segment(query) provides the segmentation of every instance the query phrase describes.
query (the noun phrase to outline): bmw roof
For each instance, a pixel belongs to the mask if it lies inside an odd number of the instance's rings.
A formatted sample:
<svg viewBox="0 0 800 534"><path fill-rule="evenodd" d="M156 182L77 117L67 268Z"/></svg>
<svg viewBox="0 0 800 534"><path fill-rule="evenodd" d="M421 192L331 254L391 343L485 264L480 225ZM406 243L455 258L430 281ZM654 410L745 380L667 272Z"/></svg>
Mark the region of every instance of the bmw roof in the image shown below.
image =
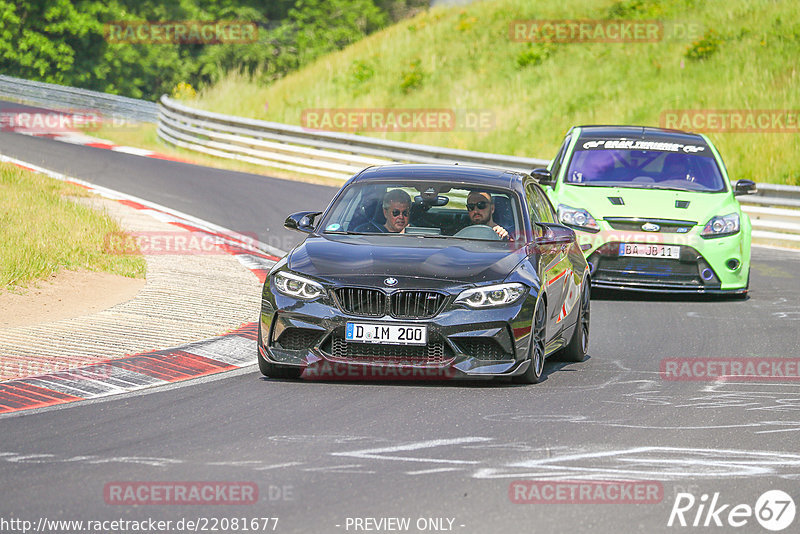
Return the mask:
<svg viewBox="0 0 800 534"><path fill-rule="evenodd" d="M510 188L512 183L521 181L522 173L497 168L462 165L410 164L399 164L369 167L365 169L355 177L353 181L383 180L400 179L435 180L451 181L499 187Z"/></svg>

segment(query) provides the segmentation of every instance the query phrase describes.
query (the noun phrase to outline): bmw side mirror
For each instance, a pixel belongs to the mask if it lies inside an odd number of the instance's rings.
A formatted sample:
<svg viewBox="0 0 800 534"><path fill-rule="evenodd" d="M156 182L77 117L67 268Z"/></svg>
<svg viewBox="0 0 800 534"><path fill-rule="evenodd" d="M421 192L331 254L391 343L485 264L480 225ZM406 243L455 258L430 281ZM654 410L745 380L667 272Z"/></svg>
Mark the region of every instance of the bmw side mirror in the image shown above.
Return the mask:
<svg viewBox="0 0 800 534"><path fill-rule="evenodd" d="M561 224L553 223L536 223L543 231L541 235L536 238L536 244L556 244L571 243L576 239L576 235L573 229Z"/></svg>
<svg viewBox="0 0 800 534"><path fill-rule="evenodd" d="M323 212L315 212L305 211L303 212L299 212L289 215L284 222L284 226L288 229L295 230L306 233L310 233L314 231L314 219Z"/></svg>
<svg viewBox="0 0 800 534"><path fill-rule="evenodd" d="M551 186L555 185L555 181L551 174L549 170L545 168L536 168L531 171L531 175L540 185L545 186Z"/></svg>
<svg viewBox="0 0 800 534"><path fill-rule="evenodd" d="M739 196L744 195L753 194L757 193L757 188L756 183L750 180L744 179L739 179L735 184L734 192L734 196Z"/></svg>

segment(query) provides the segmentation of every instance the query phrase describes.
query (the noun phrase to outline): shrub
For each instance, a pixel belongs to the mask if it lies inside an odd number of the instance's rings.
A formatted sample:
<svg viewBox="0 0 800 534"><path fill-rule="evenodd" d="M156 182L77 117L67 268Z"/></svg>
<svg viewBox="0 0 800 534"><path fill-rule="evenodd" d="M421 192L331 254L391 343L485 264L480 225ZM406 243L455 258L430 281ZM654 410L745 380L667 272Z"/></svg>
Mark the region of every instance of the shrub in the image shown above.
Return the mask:
<svg viewBox="0 0 800 534"><path fill-rule="evenodd" d="M425 74L421 67L421 63L420 59L415 59L410 63L409 70L402 73L400 87L403 93L407 94L413 90L420 88L423 85Z"/></svg>
<svg viewBox="0 0 800 534"><path fill-rule="evenodd" d="M684 56L688 59L697 61L706 59L716 53L722 41L713 29L706 32L702 38L694 42L689 46L684 54Z"/></svg>

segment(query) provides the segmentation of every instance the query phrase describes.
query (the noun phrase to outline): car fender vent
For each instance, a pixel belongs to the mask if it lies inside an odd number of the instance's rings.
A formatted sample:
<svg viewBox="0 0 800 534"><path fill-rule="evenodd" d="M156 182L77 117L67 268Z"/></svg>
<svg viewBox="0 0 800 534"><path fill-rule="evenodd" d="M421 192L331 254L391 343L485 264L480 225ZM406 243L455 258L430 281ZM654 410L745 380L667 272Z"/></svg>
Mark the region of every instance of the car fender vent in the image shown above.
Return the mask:
<svg viewBox="0 0 800 534"><path fill-rule="evenodd" d="M624 205L624 200L620 197L607 197L613 206L614 205Z"/></svg>
<svg viewBox="0 0 800 534"><path fill-rule="evenodd" d="M276 341L277 347L290 350L308 350L320 339L323 333L317 330L297 327L291 327L284 330Z"/></svg>
<svg viewBox="0 0 800 534"><path fill-rule="evenodd" d="M685 209L689 207L690 203L690 201L684 200L676 200L675 202L675 206L676 208Z"/></svg>
<svg viewBox="0 0 800 534"><path fill-rule="evenodd" d="M506 353L497 341L493 338L481 337L459 337L454 340L462 352L476 359L492 361L507 359L513 359L513 354Z"/></svg>

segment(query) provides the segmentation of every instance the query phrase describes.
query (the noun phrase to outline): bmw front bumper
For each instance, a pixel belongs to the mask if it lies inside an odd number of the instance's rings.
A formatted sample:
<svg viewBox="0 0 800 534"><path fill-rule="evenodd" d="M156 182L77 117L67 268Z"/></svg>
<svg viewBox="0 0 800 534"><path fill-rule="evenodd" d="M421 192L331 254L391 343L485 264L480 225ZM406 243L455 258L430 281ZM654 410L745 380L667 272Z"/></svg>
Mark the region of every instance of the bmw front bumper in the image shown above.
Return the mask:
<svg viewBox="0 0 800 534"><path fill-rule="evenodd" d="M416 379L488 378L523 374L528 366L528 351L535 296L529 294L516 304L497 308L473 309L451 306L455 296L449 295L442 311L432 318L422 320L389 317L366 317L347 314L327 299L309 302L299 301L273 292L265 285L260 318L259 355L271 364L304 369L303 376L309 378ZM347 322L427 326L427 345L405 345L350 342L345 340L345 330Z"/></svg>

